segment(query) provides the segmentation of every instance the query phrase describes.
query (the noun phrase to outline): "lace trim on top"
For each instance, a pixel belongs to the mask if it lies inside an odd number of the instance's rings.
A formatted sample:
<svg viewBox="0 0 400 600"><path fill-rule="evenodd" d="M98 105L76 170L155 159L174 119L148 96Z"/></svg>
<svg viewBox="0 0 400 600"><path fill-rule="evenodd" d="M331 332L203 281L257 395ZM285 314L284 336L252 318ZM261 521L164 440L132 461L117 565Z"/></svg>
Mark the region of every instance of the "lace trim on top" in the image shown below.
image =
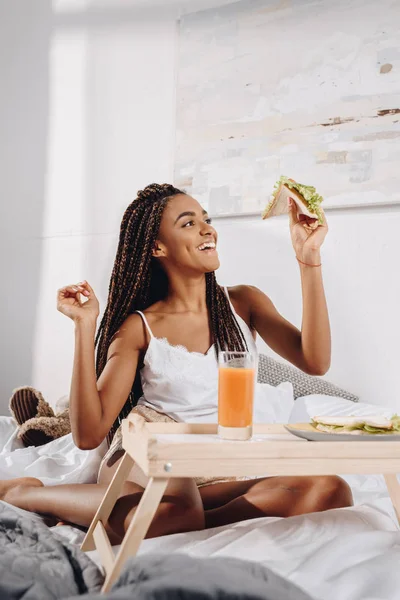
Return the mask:
<svg viewBox="0 0 400 600"><path fill-rule="evenodd" d="M146 369L150 369L151 375L146 383L146 377L142 378L142 382L143 392L148 385L152 386L156 384L154 376L161 377L163 381L187 381L189 385L195 383L202 386L215 385L210 383L217 377L218 369L216 358L212 346L206 354L198 352L190 352L184 345L171 345L166 338L159 338L153 337L150 341L144 359L144 366L141 372L142 376L146 374Z"/></svg>
<svg viewBox="0 0 400 600"><path fill-rule="evenodd" d="M153 336L152 340L153 339L169 347L170 348L178 350L190 355L193 355L201 357L207 357L211 351L212 350L214 349L215 344L212 344L205 354L195 351L191 351L185 346L180 344L176 344L176 345L170 343L167 338L163 337L164 338L158 338L154 336ZM151 340L150 339L149 346L151 342Z"/></svg>

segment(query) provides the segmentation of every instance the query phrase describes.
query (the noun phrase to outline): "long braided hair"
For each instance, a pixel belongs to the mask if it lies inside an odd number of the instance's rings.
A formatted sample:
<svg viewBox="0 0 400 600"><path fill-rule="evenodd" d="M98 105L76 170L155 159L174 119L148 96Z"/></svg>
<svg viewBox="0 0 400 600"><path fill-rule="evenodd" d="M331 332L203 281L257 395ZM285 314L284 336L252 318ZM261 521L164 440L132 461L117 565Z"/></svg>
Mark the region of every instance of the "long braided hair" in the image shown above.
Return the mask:
<svg viewBox="0 0 400 600"><path fill-rule="evenodd" d="M118 247L110 281L107 305L96 336L95 347L97 346L96 365L96 373L98 379L107 361L107 354L112 338L129 315L137 310L143 310L167 296L168 292L168 281L166 273L152 254L155 247L163 212L168 202L173 196L186 193L169 184L157 184L153 183L137 193L137 197L126 209L121 223ZM246 341L231 309L229 301L223 289L217 283L214 272L206 273L206 301L212 338L217 352L225 349L242 351L247 349ZM125 404L113 425L107 437L109 444L121 421L136 404L141 394L140 378L138 369L133 386Z"/></svg>

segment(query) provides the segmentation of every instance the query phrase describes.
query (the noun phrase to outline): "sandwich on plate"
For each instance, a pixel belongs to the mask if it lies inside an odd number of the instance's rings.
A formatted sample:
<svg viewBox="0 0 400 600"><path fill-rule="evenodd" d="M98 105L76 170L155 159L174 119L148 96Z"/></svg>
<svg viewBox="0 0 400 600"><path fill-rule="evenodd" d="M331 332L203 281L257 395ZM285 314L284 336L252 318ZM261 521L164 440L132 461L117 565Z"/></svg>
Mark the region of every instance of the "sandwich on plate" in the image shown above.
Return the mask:
<svg viewBox="0 0 400 600"><path fill-rule="evenodd" d="M270 198L270 201L262 215L263 219L288 213L288 198L293 198L297 207L297 211L299 215L304 215L309 218L303 222L304 226L312 230L316 229L318 225L323 223L323 212L320 205L323 199L316 191L315 187L301 184L285 176L281 176L275 184L273 192Z"/></svg>
<svg viewBox="0 0 400 600"><path fill-rule="evenodd" d="M400 417L395 415L390 419L379 415L377 416L365 416L361 417L357 416L316 416L312 418L312 424L315 429L322 432L337 434L367 435L376 434L400 434Z"/></svg>

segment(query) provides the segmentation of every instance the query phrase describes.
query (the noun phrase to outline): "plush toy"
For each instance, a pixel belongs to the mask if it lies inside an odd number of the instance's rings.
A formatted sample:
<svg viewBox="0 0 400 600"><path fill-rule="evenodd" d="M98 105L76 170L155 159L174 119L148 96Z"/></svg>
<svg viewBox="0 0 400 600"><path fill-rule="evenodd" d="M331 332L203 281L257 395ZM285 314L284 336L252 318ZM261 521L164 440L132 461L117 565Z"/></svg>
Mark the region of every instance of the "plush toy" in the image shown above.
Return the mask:
<svg viewBox="0 0 400 600"><path fill-rule="evenodd" d="M41 392L32 387L24 386L14 390L10 400L9 408L12 415L17 422L19 427L17 437L22 441L25 446L40 446L65 435L71 432L68 403L68 396L63 397L55 404L55 410L45 401Z"/></svg>

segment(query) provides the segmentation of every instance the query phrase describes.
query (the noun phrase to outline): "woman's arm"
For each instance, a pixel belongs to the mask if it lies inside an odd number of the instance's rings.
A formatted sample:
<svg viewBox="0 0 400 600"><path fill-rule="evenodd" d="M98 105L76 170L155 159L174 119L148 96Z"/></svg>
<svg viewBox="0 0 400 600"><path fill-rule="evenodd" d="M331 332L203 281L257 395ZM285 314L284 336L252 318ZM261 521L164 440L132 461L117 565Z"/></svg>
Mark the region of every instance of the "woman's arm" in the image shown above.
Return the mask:
<svg viewBox="0 0 400 600"><path fill-rule="evenodd" d="M325 215L322 210L323 221L314 229L310 229L311 222L317 224L316 220L297 214L297 207L294 201L289 199L289 216L291 240L300 269L301 277L303 312L301 335L301 358L305 367L305 371L314 375L323 375L329 370L331 359L331 338L328 312L322 278L320 249L328 232L328 227Z"/></svg>
<svg viewBox="0 0 400 600"><path fill-rule="evenodd" d="M308 374L323 375L329 370L331 357L331 339L329 319L321 271L320 249L328 230L326 219L313 232L303 226L311 220L302 216L298 217L293 202L289 207L291 237L296 257L299 261L301 279L303 314L301 331L281 316L269 298L258 289L250 286L239 286L233 290L233 299L236 295L238 305L247 315L247 321L260 335L265 342L278 354Z"/></svg>
<svg viewBox="0 0 400 600"><path fill-rule="evenodd" d="M71 425L74 441L80 449L91 449L97 447L106 436L126 401L132 388L137 368L143 331L139 315L131 315L126 320L114 337L109 347L106 364L97 382L96 380L94 341L95 341L95 324L84 321L75 321L75 346L74 363L70 395L70 411Z"/></svg>
<svg viewBox="0 0 400 600"><path fill-rule="evenodd" d="M69 399L69 408L72 433L75 444L81 449L89 449L98 447L94 440L98 430L102 415L101 404L96 384L95 357L95 343L96 321L80 319L75 321L75 345L73 367Z"/></svg>
<svg viewBox="0 0 400 600"><path fill-rule="evenodd" d="M303 310L301 334L301 341L302 355L306 365L311 367L312 374L319 375L323 375L329 370L331 361L331 335L328 311L323 283L321 267L312 267L299 263L301 275L301 280L303 304ZM321 260L319 251L303 254L303 259L305 263L313 265L320 264Z"/></svg>
<svg viewBox="0 0 400 600"><path fill-rule="evenodd" d="M257 288L252 286L238 286L232 289L232 300L238 307L238 312L244 314L239 308L247 306L248 316L246 320L252 328L256 330L269 347L281 356L306 373L313 375L324 375L328 370L330 365L331 347L329 320L322 280L321 269L300 265L303 299L303 317L301 331L287 320L279 313L269 297Z"/></svg>
<svg viewBox="0 0 400 600"><path fill-rule="evenodd" d="M57 309L75 322L75 347L73 369L69 402L72 433L75 444L82 449L91 449L97 447L106 436L127 399L134 381L140 352L145 344L145 336L141 318L136 314L128 317L114 336L108 350L106 364L97 382L95 363L95 340L96 324L99 313L99 303L91 286L85 281L79 284L67 286L58 290L57 301Z"/></svg>

